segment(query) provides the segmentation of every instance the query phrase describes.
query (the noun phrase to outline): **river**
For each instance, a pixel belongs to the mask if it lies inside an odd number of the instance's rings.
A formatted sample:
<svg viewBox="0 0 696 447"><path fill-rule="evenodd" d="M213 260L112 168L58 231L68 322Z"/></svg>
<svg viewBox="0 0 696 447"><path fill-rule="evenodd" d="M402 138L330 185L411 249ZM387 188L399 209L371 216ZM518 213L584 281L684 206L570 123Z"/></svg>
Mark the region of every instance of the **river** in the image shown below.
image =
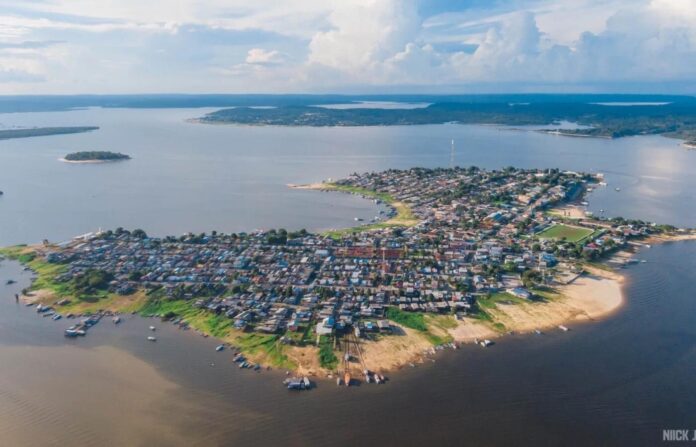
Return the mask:
<svg viewBox="0 0 696 447"><path fill-rule="evenodd" d="M103 320L83 338L65 339L61 333L70 321L52 321L14 300L14 294L29 283L31 274L12 261L0 262L0 445L331 445L657 445L664 429L695 428L696 306L691 287L696 279L696 243L683 241L643 249L635 256L646 261L626 269L626 305L608 320L573 325L571 332L552 331L542 336L506 336L488 350L471 345L437 355L435 363L395 372L386 386L368 385L347 389L322 380L312 392L292 393L282 387L283 371L253 372L236 368L228 351L214 352L216 342L150 319L129 316L118 326ZM285 184L315 181L356 171L449 163L450 139L455 138L457 164L487 166L544 166L605 172L610 185L591 195L592 210L694 226L692 156L674 141L656 136L613 140L554 137L526 131L503 130L489 126L423 126L388 128L320 129L197 125L184 121L201 110L92 110L0 116L2 125L102 125L93 133L0 142L0 240L1 244L63 238L99 227L141 227L155 235L210 230L239 231L257 227L320 228L350 224L354 215L374 213L373 204L353 197L285 189ZM132 161L101 165L66 165L56 160L69 151L90 149L121 151L134 156ZM150 324L157 325L157 344L146 341ZM5 285L10 277L19 283Z"/></svg>
<svg viewBox="0 0 696 447"><path fill-rule="evenodd" d="M153 235L179 235L186 232L235 231L276 228L322 230L353 225L356 216L367 220L378 213L374 204L354 196L289 189L287 183L304 183L342 177L354 172L396 168L449 166L451 139L455 139L455 165L497 168L511 165L519 167L547 167L605 173L610 186L596 190L591 197L591 210L609 215L639 218L687 226L696 224L696 207L686 207L696 189L696 176L692 175L696 151L686 151L678 141L657 136L644 136L613 140L552 136L535 132L504 129L495 126L445 125L339 128L273 127L197 124L186 121L206 113L210 109L91 109L57 112L0 114L0 128L19 126L50 126L95 125L101 129L87 133L0 141L0 205L0 246L46 240L59 241L100 228L141 228ZM57 160L72 151L103 150L126 153L134 158L126 162L82 165L62 163Z"/></svg>

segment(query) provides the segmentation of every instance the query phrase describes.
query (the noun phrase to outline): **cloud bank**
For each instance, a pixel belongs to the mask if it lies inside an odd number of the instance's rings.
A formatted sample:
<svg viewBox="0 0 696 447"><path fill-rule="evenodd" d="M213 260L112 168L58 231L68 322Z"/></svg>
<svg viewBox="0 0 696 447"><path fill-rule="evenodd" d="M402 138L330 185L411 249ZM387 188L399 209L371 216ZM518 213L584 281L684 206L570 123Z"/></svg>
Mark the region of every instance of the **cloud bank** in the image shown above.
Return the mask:
<svg viewBox="0 0 696 447"><path fill-rule="evenodd" d="M545 0L440 2L409 0L294 0L290 2L225 0L180 0L176 2L84 0L23 1L3 0L0 6L0 93L246 92L515 91L672 91L692 93L696 92L696 4L691 0L574 0L562 3Z"/></svg>

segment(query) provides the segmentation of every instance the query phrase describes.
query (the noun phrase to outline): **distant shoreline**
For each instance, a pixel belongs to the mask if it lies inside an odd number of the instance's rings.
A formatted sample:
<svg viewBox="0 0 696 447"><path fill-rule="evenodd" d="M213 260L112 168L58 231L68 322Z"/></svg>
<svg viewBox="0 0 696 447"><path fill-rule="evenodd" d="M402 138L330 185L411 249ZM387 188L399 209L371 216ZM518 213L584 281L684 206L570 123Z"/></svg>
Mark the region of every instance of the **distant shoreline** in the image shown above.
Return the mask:
<svg viewBox="0 0 696 447"><path fill-rule="evenodd" d="M110 163L124 161L128 160L129 159L124 159L102 160L68 160L64 158L60 158L57 160L64 163L77 164L91 164Z"/></svg>

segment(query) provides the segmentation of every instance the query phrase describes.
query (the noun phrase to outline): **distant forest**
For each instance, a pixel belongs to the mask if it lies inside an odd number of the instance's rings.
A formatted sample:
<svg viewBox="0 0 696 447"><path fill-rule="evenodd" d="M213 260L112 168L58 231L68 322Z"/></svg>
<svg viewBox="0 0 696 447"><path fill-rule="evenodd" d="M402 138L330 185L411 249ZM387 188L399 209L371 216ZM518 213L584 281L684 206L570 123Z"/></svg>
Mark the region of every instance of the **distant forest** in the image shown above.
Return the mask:
<svg viewBox="0 0 696 447"><path fill-rule="evenodd" d="M488 103L435 103L425 108L413 109L332 109L309 106L285 106L269 109L241 107L220 110L204 116L200 121L212 123L232 123L258 125L311 126L353 126L438 124L452 122L464 124L533 125L549 125L563 120L593 127L589 129L564 130L563 132L580 135L615 138L634 135L659 134L690 140L696 139L696 101L685 101L659 105L610 106L590 103L571 102Z"/></svg>
<svg viewBox="0 0 696 447"><path fill-rule="evenodd" d="M125 160L130 159L130 156L125 154L106 151L83 151L68 154L64 158L69 161L102 161Z"/></svg>
<svg viewBox="0 0 696 447"><path fill-rule="evenodd" d="M97 126L77 126L75 127L44 127L38 128L12 129L0 130L0 140L19 138L23 138L43 136L54 135L79 133L91 131L99 129Z"/></svg>
<svg viewBox="0 0 696 447"><path fill-rule="evenodd" d="M381 95L314 95L302 94L280 95L257 94L241 95L214 94L200 95L174 94L152 94L145 95L0 96L0 113L68 110L87 107L150 108L183 108L214 107L222 109L202 117L203 122L261 125L267 124L291 126L354 126L436 124L451 122L475 124L524 125L546 125L565 120L593 127L589 129L564 130L565 133L614 138L625 136L647 134L661 134L696 142L696 97L683 95L619 94L516 94L436 95L397 94ZM362 101L384 101L429 103L429 107L416 109L332 109L316 107L318 105L356 103ZM631 103L662 102L666 105L605 106L599 103ZM0 131L0 140L3 135L21 134L24 130Z"/></svg>

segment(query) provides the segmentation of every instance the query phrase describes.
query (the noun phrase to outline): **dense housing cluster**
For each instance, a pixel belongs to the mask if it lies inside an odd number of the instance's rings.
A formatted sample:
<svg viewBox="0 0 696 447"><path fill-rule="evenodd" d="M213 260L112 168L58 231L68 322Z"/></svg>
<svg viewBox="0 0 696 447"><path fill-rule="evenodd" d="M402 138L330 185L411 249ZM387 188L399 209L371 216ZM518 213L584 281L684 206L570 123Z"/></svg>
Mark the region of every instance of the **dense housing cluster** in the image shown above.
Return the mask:
<svg viewBox="0 0 696 447"><path fill-rule="evenodd" d="M66 264L58 281L73 282L97 275L111 291L126 295L142 288L160 299L187 300L190 304L230 318L236 328L267 333L285 334L292 340L292 333L327 334L349 330L357 332L390 331L389 308L407 312L450 313L460 317L477 312L477 300L500 291L525 299L533 299L536 285L553 282L566 282L578 274L578 261L592 259L601 253L624 244L628 237L643 235L655 228L643 223L580 218L571 225L559 222L565 218L546 213L553 205L582 198L585 191L601 181L601 177L555 170L524 170L511 168L489 171L473 168L391 170L375 173L355 174L334 184L369 197L384 197L407 204L419 223L411 227L371 226L364 231L348 232L341 237L281 230L233 234L189 234L179 237L151 238L142 231L117 230L82 236L43 253L48 262Z"/></svg>

